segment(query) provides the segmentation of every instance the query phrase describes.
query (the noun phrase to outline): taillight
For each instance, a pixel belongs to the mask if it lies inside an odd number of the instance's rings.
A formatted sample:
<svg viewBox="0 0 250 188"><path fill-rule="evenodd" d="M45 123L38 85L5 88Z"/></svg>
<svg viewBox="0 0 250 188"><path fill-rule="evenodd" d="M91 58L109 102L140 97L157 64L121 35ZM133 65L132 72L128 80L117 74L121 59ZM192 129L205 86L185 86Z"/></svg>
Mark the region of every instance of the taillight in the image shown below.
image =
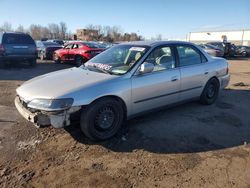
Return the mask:
<svg viewBox="0 0 250 188"><path fill-rule="evenodd" d="M6 51L5 50L4 46L0 44L0 54L2 54Z"/></svg>
<svg viewBox="0 0 250 188"><path fill-rule="evenodd" d="M95 54L95 51L86 51L85 53L91 54Z"/></svg>

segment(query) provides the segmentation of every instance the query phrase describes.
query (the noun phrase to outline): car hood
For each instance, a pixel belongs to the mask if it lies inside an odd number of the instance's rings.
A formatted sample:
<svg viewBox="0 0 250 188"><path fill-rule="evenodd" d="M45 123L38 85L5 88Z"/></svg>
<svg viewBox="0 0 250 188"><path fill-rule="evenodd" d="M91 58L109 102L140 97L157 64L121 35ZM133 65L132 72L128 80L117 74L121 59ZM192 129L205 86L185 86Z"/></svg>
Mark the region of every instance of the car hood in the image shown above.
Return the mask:
<svg viewBox="0 0 250 188"><path fill-rule="evenodd" d="M101 73L90 71L80 68L72 68L50 73L40 76L34 78L26 82L22 85L16 90L18 95L26 102L30 101L35 98L42 98L49 99L62 98L66 95L74 92L105 81L116 78L118 76Z"/></svg>

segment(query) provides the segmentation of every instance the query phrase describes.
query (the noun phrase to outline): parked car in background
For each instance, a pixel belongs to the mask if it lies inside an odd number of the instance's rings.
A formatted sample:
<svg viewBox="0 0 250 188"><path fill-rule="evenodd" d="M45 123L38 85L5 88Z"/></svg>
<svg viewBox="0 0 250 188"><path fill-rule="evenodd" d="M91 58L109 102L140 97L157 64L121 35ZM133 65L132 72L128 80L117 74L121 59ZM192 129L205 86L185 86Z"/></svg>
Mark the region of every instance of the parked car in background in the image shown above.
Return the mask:
<svg viewBox="0 0 250 188"><path fill-rule="evenodd" d="M24 33L10 32L1 32L0 35L0 66L4 66L9 62L18 62L22 61L28 62L33 67L36 63L36 59L37 55L35 42L34 41L30 35Z"/></svg>
<svg viewBox="0 0 250 188"><path fill-rule="evenodd" d="M236 55L236 46L233 44L229 42L208 42L210 43L206 43L212 45L223 50L224 52L224 57L234 57L232 56Z"/></svg>
<svg viewBox="0 0 250 188"><path fill-rule="evenodd" d="M113 45L111 43L101 42L95 42L98 47L104 49L105 50L111 47Z"/></svg>
<svg viewBox="0 0 250 188"><path fill-rule="evenodd" d="M76 113L80 113L80 123L81 129L88 138L95 140L102 140L107 139L115 135L120 128L124 120L129 119L144 112L159 108L168 105L190 100L199 100L202 104L209 105L215 102L219 94L219 90L226 87L229 82L228 63L224 58L213 57L202 51L196 45L186 42L163 41L151 42L142 41L121 44L113 46L90 60L78 68L72 68L51 73L33 79L25 83L17 89L17 96L15 100L16 109L28 120L39 126L52 125L53 127L60 128L70 125L71 116Z"/></svg>
<svg viewBox="0 0 250 188"><path fill-rule="evenodd" d="M65 45L64 48L60 49L55 51L54 55L54 59L55 63L67 62L71 62L76 64L76 66L80 66L87 61L103 51L105 50L102 48L101 48L93 42L72 42Z"/></svg>
<svg viewBox="0 0 250 188"><path fill-rule="evenodd" d="M239 55L244 56L242 57L250 56L250 46L235 46L237 47L236 54Z"/></svg>
<svg viewBox="0 0 250 188"><path fill-rule="evenodd" d="M203 48L204 51L213 56L218 57L222 57L224 56L224 52L223 49L217 47L209 44L199 44L200 47Z"/></svg>
<svg viewBox="0 0 250 188"><path fill-rule="evenodd" d="M62 46L64 46L64 41L59 39L51 39L46 41L50 42L54 42Z"/></svg>
<svg viewBox="0 0 250 188"><path fill-rule="evenodd" d="M53 55L55 51L62 48L62 46L54 42L42 41L36 41L37 50L38 58L40 58L42 60L49 60L53 59Z"/></svg>

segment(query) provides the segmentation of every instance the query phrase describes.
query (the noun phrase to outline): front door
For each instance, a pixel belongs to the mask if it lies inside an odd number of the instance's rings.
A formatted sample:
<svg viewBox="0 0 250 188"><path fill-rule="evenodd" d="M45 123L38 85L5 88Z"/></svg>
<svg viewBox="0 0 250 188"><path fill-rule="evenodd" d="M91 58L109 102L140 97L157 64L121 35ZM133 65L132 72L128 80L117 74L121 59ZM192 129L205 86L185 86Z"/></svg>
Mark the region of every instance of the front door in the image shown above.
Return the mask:
<svg viewBox="0 0 250 188"><path fill-rule="evenodd" d="M133 114L135 114L152 109L173 103L177 102L179 100L180 80L180 70L176 66L174 51L172 47L168 46L164 46L162 47L158 47L152 51L148 57L146 58L145 62L152 63L154 64L154 69L151 73L139 74L132 76L132 106Z"/></svg>
<svg viewBox="0 0 250 188"><path fill-rule="evenodd" d="M69 51L72 47L74 45L71 43L67 45L63 48L61 59L64 61L69 61Z"/></svg>

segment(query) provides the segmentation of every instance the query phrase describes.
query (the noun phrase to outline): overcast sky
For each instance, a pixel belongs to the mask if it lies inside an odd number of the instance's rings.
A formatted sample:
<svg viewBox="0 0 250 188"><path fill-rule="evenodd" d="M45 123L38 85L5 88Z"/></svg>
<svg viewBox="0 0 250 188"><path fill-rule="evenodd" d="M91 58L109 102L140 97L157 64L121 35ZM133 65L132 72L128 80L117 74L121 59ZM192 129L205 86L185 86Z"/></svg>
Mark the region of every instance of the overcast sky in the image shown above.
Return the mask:
<svg viewBox="0 0 250 188"><path fill-rule="evenodd" d="M0 0L0 26L6 21L16 27L20 24L27 27L31 24L37 24L46 25L49 23L58 23L62 21L66 22L68 29L74 32L78 28L82 28L89 24L100 25L117 25L122 27L124 32L135 32L148 38L161 33L164 39L179 38L185 38L188 32L195 31L238 29L250 29L250 0L104 0L27 0Z"/></svg>

